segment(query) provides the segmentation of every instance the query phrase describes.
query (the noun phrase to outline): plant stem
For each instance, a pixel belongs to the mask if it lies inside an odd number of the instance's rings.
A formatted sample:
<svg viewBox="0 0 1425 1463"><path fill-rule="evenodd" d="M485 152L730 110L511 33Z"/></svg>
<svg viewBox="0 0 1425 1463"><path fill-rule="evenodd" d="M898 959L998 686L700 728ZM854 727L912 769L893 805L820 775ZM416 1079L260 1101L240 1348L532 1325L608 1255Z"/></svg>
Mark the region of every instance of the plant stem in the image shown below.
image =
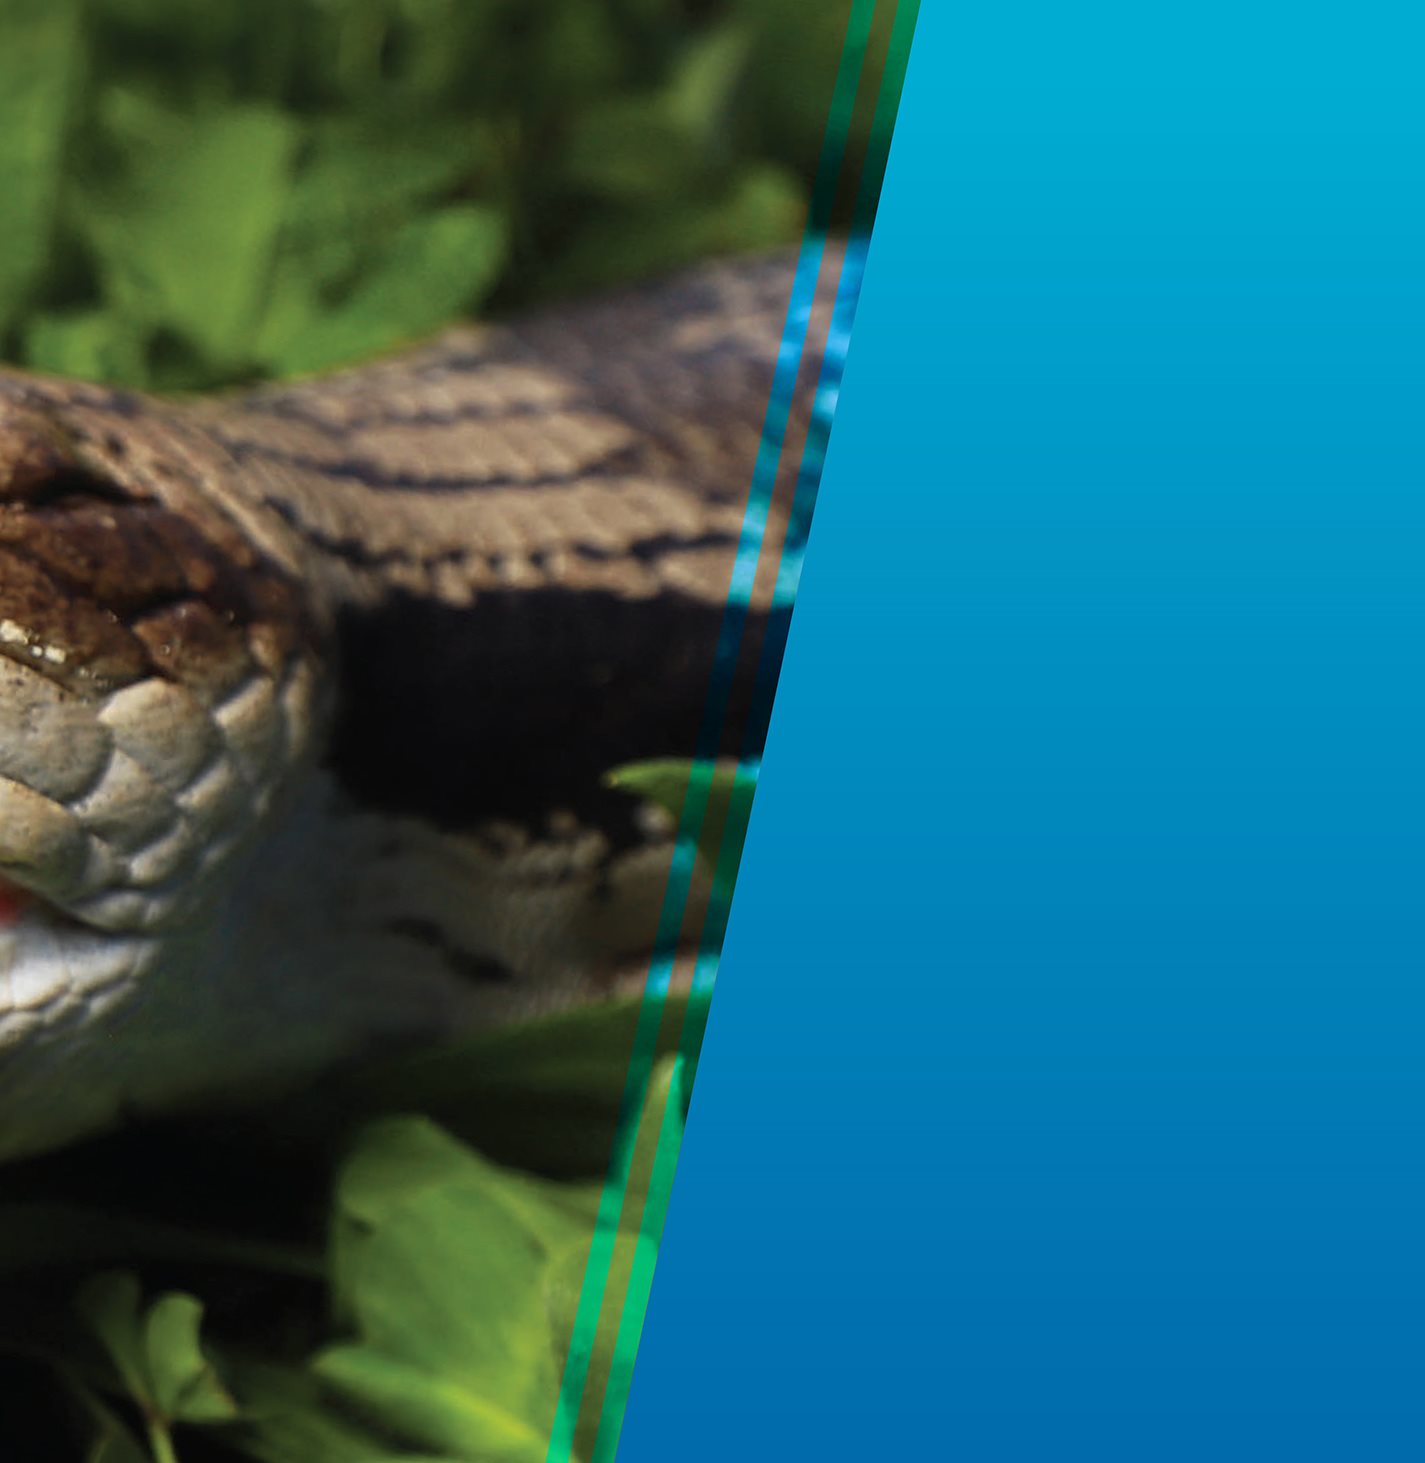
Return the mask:
<svg viewBox="0 0 1425 1463"><path fill-rule="evenodd" d="M179 1463L168 1428L161 1420L154 1419L148 1422L147 1431L150 1448L153 1455L154 1463Z"/></svg>

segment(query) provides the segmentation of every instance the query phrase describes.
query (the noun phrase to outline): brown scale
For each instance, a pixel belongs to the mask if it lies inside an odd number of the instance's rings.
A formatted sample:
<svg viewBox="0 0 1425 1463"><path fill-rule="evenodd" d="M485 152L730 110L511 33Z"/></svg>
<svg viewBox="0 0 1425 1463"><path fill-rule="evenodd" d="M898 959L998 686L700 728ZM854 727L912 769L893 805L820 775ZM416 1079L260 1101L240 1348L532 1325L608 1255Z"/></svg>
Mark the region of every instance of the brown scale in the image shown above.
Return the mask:
<svg viewBox="0 0 1425 1463"><path fill-rule="evenodd" d="M76 467L71 445L57 425L41 413L16 404L0 402L0 501L15 502L42 497L52 492L54 483Z"/></svg>
<svg viewBox="0 0 1425 1463"><path fill-rule="evenodd" d="M302 606L297 588L240 539L223 532L219 544L187 518L93 470L59 427L38 411L11 406L0 421L0 653L81 694L107 693L156 673L186 686L207 702L219 699L255 672L254 649L265 670L275 672L295 648L302 631Z"/></svg>

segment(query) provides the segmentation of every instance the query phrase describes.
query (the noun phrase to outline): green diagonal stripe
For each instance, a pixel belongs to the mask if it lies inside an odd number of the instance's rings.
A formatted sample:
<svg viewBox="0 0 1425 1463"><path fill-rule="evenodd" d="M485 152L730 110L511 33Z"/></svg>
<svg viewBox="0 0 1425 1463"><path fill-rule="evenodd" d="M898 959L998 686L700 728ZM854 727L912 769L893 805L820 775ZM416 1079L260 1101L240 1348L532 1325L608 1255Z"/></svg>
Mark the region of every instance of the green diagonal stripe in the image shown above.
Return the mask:
<svg viewBox="0 0 1425 1463"><path fill-rule="evenodd" d="M640 1233L621 1310L610 1375L610 1390L603 1400L591 1463L613 1463L627 1400L627 1386L645 1319L666 1211L681 1142L681 1116L671 1100L664 1107L654 1164L650 1173ZM900 0L882 75L870 143L856 200L852 235L869 235L879 199L918 14L919 0ZM714 903L699 943L699 973L716 964L726 927L728 905ZM718 860L716 887L731 887L740 862L746 827L745 818L726 832ZM680 1042L680 1060L686 1065L697 1058L706 1022L707 1002L692 1000L688 1005ZM838 289L833 325L849 331L856 307L855 291L847 292L845 278ZM769 642L768 663L760 668L758 695L771 703L781 656ZM798 496L816 490L820 464L807 461L817 449L813 434L808 440L797 489ZM754 727L766 712L754 704L750 719Z"/></svg>
<svg viewBox="0 0 1425 1463"><path fill-rule="evenodd" d="M616 1138L583 1278L545 1463L569 1463L627 1187L630 1156L649 1076L672 966L672 950L681 927L691 883L694 846L706 807L710 779L691 777L680 821L680 849L669 876L657 953L651 966L635 1034ZM742 599L749 595L765 525L767 504L780 455L806 328L798 316L799 286L809 277L813 294L824 244L825 228L840 172L877 0L854 0L845 40L777 368L724 617L724 632L704 725L719 733L746 612Z"/></svg>

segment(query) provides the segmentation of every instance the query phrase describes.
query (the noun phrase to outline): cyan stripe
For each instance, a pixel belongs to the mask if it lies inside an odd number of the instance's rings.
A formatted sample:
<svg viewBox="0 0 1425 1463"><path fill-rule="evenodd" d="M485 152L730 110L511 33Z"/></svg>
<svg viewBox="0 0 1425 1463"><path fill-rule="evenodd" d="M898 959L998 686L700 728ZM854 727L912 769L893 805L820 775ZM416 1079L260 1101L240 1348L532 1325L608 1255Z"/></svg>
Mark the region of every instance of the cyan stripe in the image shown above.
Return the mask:
<svg viewBox="0 0 1425 1463"><path fill-rule="evenodd" d="M799 469L788 533L779 558L775 601L792 606L824 466L864 271L865 259L883 180L918 15L919 0L899 0L882 78L869 145L857 194L850 241L843 262L815 396L813 416ZM681 1139L681 1121L671 1102L664 1112L635 1256L620 1317L609 1381L630 1376L644 1322ZM695 1061L701 1044L730 908L726 901L713 902L699 944L693 992L685 1014L678 1058L685 1063ZM785 648L789 614L764 642L744 741L750 755L762 746ZM605 1397L590 1463L613 1463L627 1398L623 1395ZM745 826L725 832L714 883L719 888L731 887L741 856ZM754 792L758 764L749 758L742 765L748 769Z"/></svg>
<svg viewBox="0 0 1425 1463"><path fill-rule="evenodd" d="M719 746L800 363L825 244L825 227L840 170L877 0L854 0L787 314L723 618L696 755L700 762L713 756ZM610 1165L603 1187L546 1455L546 1463L569 1463L627 1187L630 1157L653 1063L678 933L683 924L711 775L690 777L679 824L679 837L660 916L656 947L640 1007Z"/></svg>

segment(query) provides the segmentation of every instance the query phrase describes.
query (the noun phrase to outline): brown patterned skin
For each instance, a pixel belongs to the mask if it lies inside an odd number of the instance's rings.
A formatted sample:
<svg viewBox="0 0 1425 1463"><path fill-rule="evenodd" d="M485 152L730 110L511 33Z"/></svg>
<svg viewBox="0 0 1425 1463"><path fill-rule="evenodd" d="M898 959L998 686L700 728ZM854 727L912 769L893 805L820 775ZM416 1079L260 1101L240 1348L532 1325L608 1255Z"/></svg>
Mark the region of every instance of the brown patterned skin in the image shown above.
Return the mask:
<svg viewBox="0 0 1425 1463"><path fill-rule="evenodd" d="M0 937L0 1067L0 1156L49 1145L111 1122L119 1112L201 1099L209 1089L298 1076L363 1049L386 1033L429 1034L596 997L650 942L670 846L667 820L603 787L602 773L634 758L691 754L696 743L791 287L789 259L733 263L510 326L460 329L411 354L318 381L203 401L168 403L96 386L0 372L0 823L0 880L37 896L24 921ZM724 748L741 751L739 713L766 620L770 575L759 575ZM810 399L801 381L767 537L774 560ZM55 1105L62 1070L98 1095Z"/></svg>

